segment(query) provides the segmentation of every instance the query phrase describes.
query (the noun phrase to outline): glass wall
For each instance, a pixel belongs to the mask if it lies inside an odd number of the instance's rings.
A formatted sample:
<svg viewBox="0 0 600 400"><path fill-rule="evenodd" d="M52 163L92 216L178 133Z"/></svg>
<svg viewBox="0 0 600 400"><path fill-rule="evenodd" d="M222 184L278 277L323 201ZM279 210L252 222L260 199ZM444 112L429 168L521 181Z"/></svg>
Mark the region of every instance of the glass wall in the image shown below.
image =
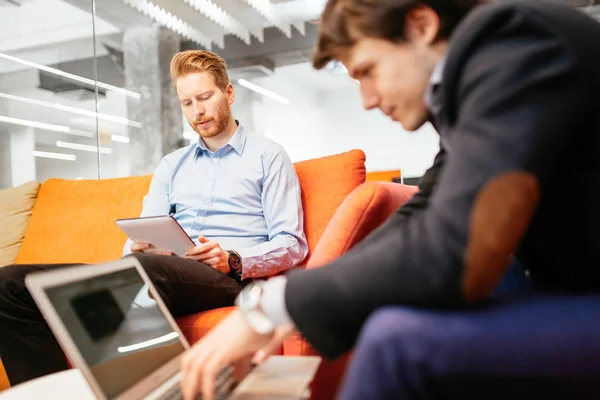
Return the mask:
<svg viewBox="0 0 600 400"><path fill-rule="evenodd" d="M30 180L44 181L49 178L92 179L130 175L129 156L129 137L132 132L141 131L141 122L128 119L128 109L141 107L141 93L125 89L122 46L123 30L114 23L101 18L94 18L94 2L90 0L0 0L0 175L0 189L17 186Z"/></svg>
<svg viewBox="0 0 600 400"><path fill-rule="evenodd" d="M0 133L2 169L0 175L0 188L15 186L31 180L42 181L50 177L79 178L98 178L98 169L95 83L93 74L94 56L92 14L65 2L56 0L36 1L19 1L0 1ZM90 12L93 4L88 0ZM55 19L49 15L61 16Z"/></svg>

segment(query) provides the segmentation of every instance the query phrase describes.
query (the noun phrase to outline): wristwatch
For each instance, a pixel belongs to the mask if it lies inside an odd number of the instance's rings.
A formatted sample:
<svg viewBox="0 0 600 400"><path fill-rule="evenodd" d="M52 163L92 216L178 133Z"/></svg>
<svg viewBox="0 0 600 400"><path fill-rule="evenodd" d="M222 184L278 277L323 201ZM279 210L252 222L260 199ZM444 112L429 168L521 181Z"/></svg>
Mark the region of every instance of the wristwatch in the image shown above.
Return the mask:
<svg viewBox="0 0 600 400"><path fill-rule="evenodd" d="M229 256L228 263L230 268L230 272L232 272L238 275L242 274L242 259L240 255L236 251L232 250L227 250L229 254Z"/></svg>
<svg viewBox="0 0 600 400"><path fill-rule="evenodd" d="M261 280L257 280L247 285L238 295L235 302L247 324L256 332L263 335L269 335L273 333L276 327L274 322L266 315L261 306L261 300L264 288L265 281Z"/></svg>

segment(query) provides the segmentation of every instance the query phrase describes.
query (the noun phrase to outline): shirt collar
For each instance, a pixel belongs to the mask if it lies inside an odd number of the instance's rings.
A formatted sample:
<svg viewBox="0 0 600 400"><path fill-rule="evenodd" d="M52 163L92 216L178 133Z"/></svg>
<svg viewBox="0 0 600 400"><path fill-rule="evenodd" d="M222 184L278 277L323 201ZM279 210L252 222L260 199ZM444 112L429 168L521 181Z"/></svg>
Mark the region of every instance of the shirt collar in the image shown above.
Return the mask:
<svg viewBox="0 0 600 400"><path fill-rule="evenodd" d="M444 56L436 65L430 77L428 86L425 93L425 101L427 106L431 109L432 105L433 99L432 99L435 88L441 84L443 79L443 74L446 61L446 56Z"/></svg>
<svg viewBox="0 0 600 400"><path fill-rule="evenodd" d="M223 148L228 147L228 146L234 149L238 155L242 154L245 144L247 134L245 130L238 120L236 120L237 127L236 131L230 140ZM206 145L202 138L199 138L196 144L195 155L198 156L205 151L210 153L211 152Z"/></svg>

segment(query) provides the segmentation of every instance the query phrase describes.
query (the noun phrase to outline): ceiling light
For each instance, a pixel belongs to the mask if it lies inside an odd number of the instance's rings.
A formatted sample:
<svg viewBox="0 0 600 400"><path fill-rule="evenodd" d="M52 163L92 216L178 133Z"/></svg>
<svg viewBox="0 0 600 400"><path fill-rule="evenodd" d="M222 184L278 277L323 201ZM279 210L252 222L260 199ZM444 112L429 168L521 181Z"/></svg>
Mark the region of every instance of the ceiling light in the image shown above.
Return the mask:
<svg viewBox="0 0 600 400"><path fill-rule="evenodd" d="M112 154L112 149L104 147L99 148L96 146L86 145L74 143L58 141L56 143L57 147L73 149L74 150L78 150L92 152L98 152L105 154Z"/></svg>
<svg viewBox="0 0 600 400"><path fill-rule="evenodd" d="M35 105L52 108L64 111L87 116L94 118L96 117L96 112L69 106L57 103L53 103L9 94L0 92L0 98L5 98L11 100L18 101ZM98 119L109 121L138 128L141 128L142 124L136 121L132 121L125 118L115 116L106 114L98 113Z"/></svg>
<svg viewBox="0 0 600 400"><path fill-rule="evenodd" d="M97 114L98 119L103 120L109 121L138 128L142 127L141 123L136 121L132 121L126 118L100 113ZM95 118L96 116L96 112L86 110L74 107L64 105L57 103L52 106L57 109L83 115L89 116Z"/></svg>
<svg viewBox="0 0 600 400"><path fill-rule="evenodd" d="M90 79L73 74L54 68L32 62L2 53L0 53L0 58L2 58L34 68L77 81L88 84L93 86L97 84L98 87L120 93L136 99L141 99L141 94L122 88L101 82Z"/></svg>
<svg viewBox="0 0 600 400"><path fill-rule="evenodd" d="M238 82L241 85L249 89L261 94L266 97L270 98L283 104L289 104L290 100L286 98L252 83L244 79L239 79Z"/></svg>
<svg viewBox="0 0 600 400"><path fill-rule="evenodd" d="M36 157L54 159L69 161L74 161L76 160L76 156L71 154L57 153L51 152L37 151L33 151L33 155Z"/></svg>
<svg viewBox="0 0 600 400"><path fill-rule="evenodd" d="M66 126L43 123L4 116L0 116L0 122L3 122L15 125L24 126L50 131L64 133L72 135L86 137L90 138L95 136L94 133L72 129Z"/></svg>
<svg viewBox="0 0 600 400"><path fill-rule="evenodd" d="M4 122L16 125L24 126L46 130L56 132L69 133L70 128L66 126L58 125L43 123L32 121L9 117L4 116L0 116L0 122Z"/></svg>
<svg viewBox="0 0 600 400"><path fill-rule="evenodd" d="M113 135L115 134L111 135L111 140L115 142L124 143L129 143L130 141L129 137L118 135Z"/></svg>

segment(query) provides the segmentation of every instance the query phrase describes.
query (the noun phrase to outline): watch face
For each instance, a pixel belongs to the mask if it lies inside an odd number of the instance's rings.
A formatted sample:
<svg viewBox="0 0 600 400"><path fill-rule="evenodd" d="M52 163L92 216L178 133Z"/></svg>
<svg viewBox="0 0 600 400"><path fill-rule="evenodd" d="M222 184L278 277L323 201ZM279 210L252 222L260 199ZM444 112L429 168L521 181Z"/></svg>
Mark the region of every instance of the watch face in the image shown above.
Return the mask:
<svg viewBox="0 0 600 400"><path fill-rule="evenodd" d="M230 268L236 272L240 272L239 271L241 267L241 260L239 256L234 252L230 252L229 263Z"/></svg>

